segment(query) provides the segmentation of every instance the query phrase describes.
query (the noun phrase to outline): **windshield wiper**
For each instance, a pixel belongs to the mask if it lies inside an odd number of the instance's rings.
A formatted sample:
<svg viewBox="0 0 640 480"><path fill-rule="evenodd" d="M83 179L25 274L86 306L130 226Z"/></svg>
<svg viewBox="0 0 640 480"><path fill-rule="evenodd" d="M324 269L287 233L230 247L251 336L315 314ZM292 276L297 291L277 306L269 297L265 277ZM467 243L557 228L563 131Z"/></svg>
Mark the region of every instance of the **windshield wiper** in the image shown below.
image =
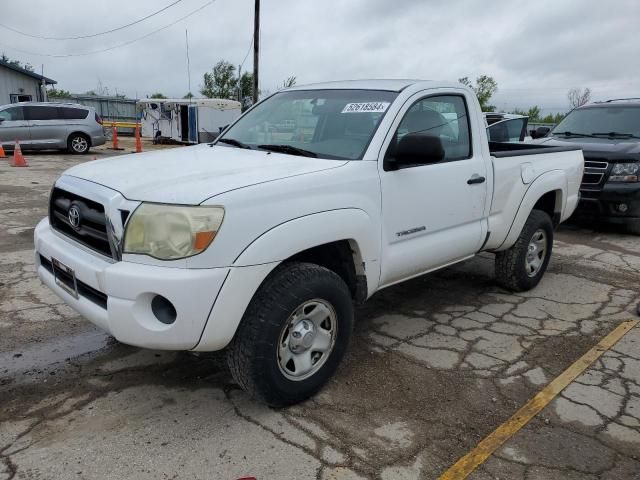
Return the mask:
<svg viewBox="0 0 640 480"><path fill-rule="evenodd" d="M243 143L238 140L231 138L222 138L217 141L217 143L223 143L231 145L240 148L247 149L252 148L248 145Z"/></svg>
<svg viewBox="0 0 640 480"><path fill-rule="evenodd" d="M567 131L563 132L552 132L553 135L560 135L570 137L591 137L594 136L589 134L583 133L579 133Z"/></svg>
<svg viewBox="0 0 640 480"><path fill-rule="evenodd" d="M314 152L300 148L291 145L281 144L264 144L256 146L257 148L270 151L295 155L308 157L312 157L316 158L318 155Z"/></svg>
<svg viewBox="0 0 640 480"><path fill-rule="evenodd" d="M595 136L604 136L614 138L640 138L640 137L630 133L610 132L606 133L593 133L590 135Z"/></svg>

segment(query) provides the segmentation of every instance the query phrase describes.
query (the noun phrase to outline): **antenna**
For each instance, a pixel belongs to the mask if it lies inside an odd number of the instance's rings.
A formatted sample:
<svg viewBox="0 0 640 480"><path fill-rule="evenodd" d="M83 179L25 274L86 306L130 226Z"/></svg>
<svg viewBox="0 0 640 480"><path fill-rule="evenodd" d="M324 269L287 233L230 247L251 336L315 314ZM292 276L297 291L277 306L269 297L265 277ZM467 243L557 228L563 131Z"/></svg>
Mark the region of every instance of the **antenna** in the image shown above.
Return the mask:
<svg viewBox="0 0 640 480"><path fill-rule="evenodd" d="M188 92L187 94L192 96L191 87L190 64L189 49L188 35L188 31L186 28L185 30L186 52L187 65L188 87ZM192 97L190 96L189 99L189 103L193 102L192 101Z"/></svg>

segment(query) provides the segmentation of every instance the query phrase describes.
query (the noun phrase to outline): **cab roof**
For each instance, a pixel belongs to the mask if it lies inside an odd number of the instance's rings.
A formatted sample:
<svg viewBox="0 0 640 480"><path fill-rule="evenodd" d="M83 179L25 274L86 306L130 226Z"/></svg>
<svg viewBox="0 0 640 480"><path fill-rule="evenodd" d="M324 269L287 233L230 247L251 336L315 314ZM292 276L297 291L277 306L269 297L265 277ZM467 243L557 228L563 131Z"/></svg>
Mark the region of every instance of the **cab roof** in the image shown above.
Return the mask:
<svg viewBox="0 0 640 480"><path fill-rule="evenodd" d="M363 79L359 80L347 80L326 82L295 86L287 89L288 91L297 90L345 89L366 90L379 90L400 92L410 86L418 84L424 84L425 88L446 87L462 87L462 85L456 82L444 82L427 80L409 79Z"/></svg>

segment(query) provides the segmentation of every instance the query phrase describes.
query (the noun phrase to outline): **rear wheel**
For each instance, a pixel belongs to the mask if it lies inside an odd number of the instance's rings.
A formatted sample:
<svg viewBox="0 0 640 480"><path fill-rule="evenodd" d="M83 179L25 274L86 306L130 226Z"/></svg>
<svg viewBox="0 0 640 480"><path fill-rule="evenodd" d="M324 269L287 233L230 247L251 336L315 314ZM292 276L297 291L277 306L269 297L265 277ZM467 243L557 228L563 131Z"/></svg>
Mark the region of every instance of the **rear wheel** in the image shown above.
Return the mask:
<svg viewBox="0 0 640 480"><path fill-rule="evenodd" d="M227 351L227 360L234 379L248 393L271 406L280 407L301 402L314 394L326 383L336 370L348 346L353 326L353 305L348 287L337 274L323 267L307 263L283 264L271 274L255 294Z"/></svg>
<svg viewBox="0 0 640 480"><path fill-rule="evenodd" d="M88 152L90 148L90 143L89 138L85 135L81 133L74 133L69 137L68 142L68 150L73 154L84 154Z"/></svg>
<svg viewBox="0 0 640 480"><path fill-rule="evenodd" d="M515 244L507 250L497 253L495 259L495 270L497 282L506 289L514 291L524 291L532 289L539 283L547 268L551 255L553 243L553 225L548 213L538 210L532 210Z"/></svg>
<svg viewBox="0 0 640 480"><path fill-rule="evenodd" d="M635 235L640 235L640 220L634 220L636 221L629 222L627 225L627 230L631 233Z"/></svg>

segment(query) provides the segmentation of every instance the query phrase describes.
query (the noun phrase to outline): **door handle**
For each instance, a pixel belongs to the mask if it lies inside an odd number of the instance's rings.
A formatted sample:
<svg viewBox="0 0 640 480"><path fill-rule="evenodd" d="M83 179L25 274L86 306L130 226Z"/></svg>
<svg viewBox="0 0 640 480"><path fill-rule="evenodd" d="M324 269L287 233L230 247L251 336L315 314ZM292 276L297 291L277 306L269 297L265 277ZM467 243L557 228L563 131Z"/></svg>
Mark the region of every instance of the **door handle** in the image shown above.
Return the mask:
<svg viewBox="0 0 640 480"><path fill-rule="evenodd" d="M485 178L484 176L480 176L476 174L474 174L471 178L467 180L467 184L471 185L472 184L479 184L484 183L486 179Z"/></svg>

